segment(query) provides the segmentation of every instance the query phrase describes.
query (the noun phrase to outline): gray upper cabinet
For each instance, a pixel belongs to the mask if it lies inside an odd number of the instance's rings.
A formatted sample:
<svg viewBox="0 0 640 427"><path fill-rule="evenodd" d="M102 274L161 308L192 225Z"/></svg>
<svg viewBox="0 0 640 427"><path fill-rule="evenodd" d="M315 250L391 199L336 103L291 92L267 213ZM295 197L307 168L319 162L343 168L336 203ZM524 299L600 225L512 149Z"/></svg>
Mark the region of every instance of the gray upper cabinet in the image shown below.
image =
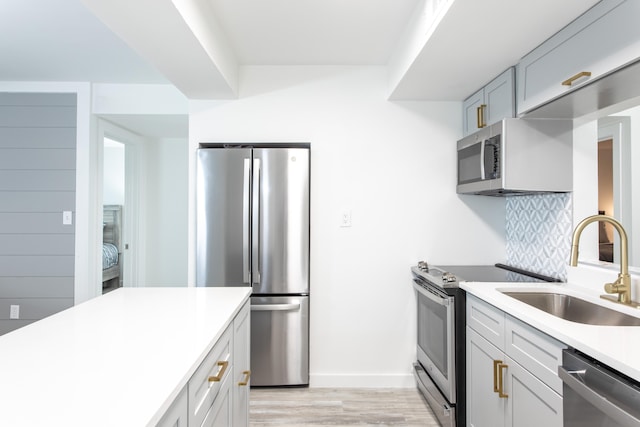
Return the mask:
<svg viewBox="0 0 640 427"><path fill-rule="evenodd" d="M514 68L512 67L505 71L481 89L466 99L463 103L463 134L466 136L482 128L495 123L503 119L515 116L514 72Z"/></svg>
<svg viewBox="0 0 640 427"><path fill-rule="evenodd" d="M546 103L572 91L613 71L637 59L640 55L640 26L637 21L640 16L640 0L603 0L521 59L517 67L517 105L518 115L523 115Z"/></svg>

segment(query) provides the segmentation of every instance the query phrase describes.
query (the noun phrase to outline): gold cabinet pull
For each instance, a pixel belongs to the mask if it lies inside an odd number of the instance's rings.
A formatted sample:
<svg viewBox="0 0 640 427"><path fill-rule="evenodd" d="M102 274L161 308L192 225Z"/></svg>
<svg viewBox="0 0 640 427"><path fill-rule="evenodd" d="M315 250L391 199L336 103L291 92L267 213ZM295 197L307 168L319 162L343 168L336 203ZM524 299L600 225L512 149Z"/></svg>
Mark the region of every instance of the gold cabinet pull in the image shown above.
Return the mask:
<svg viewBox="0 0 640 427"><path fill-rule="evenodd" d="M499 393L498 380L498 365L502 363L502 361L500 360L494 360L493 363L493 391L497 393L498 391Z"/></svg>
<svg viewBox="0 0 640 427"><path fill-rule="evenodd" d="M243 371L243 373L245 376L244 380L239 382L238 381L238 386L247 386L248 383L250 378L251 372L250 370L245 370L247 371Z"/></svg>
<svg viewBox="0 0 640 427"><path fill-rule="evenodd" d="M217 364L220 368L217 375L215 376L211 376L208 378L208 382L218 382L222 379L227 368L229 363L228 361L218 361Z"/></svg>
<svg viewBox="0 0 640 427"><path fill-rule="evenodd" d="M587 71L582 71L562 82L562 85L567 86L571 86L575 80L579 79L583 77L590 77L592 73Z"/></svg>
<svg viewBox="0 0 640 427"><path fill-rule="evenodd" d="M477 109L477 126L478 128L482 128L486 127L486 125L484 117L484 111L486 107L486 104L481 104Z"/></svg>
<svg viewBox="0 0 640 427"><path fill-rule="evenodd" d="M508 367L508 365L501 362L499 362L497 367L498 373L498 393L500 398L508 398L508 394L504 393L504 386L503 369L509 368Z"/></svg>

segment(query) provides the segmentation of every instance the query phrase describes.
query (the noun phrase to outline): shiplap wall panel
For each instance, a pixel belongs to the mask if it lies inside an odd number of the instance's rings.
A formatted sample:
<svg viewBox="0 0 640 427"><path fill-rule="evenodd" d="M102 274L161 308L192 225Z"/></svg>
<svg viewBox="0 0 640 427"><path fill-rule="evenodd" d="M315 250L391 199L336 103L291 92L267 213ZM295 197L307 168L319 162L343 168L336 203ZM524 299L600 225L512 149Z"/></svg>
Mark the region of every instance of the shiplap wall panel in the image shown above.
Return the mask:
<svg viewBox="0 0 640 427"><path fill-rule="evenodd" d="M62 211L75 211L76 163L76 121L77 111L76 94L0 93L0 334L7 332L72 306L74 294L75 226L62 224ZM20 320L9 319L11 304L20 305Z"/></svg>
<svg viewBox="0 0 640 427"><path fill-rule="evenodd" d="M16 299L17 298L68 298L69 295L73 295L74 285L67 277L0 277L0 294L4 298Z"/></svg>
<svg viewBox="0 0 640 427"><path fill-rule="evenodd" d="M52 167L59 169L65 169L75 171L75 149L22 149L8 148L3 150L3 155L0 159L0 169L10 170L29 169L27 170L39 169L46 170Z"/></svg>
<svg viewBox="0 0 640 427"><path fill-rule="evenodd" d="M10 277L72 277L74 273L74 256L52 255L26 256L12 255L8 256L4 255L0 257L0 271Z"/></svg>
<svg viewBox="0 0 640 427"><path fill-rule="evenodd" d="M0 299L0 320L9 320L10 306L13 305L20 305L20 318L23 320L38 320L55 313L70 307L74 302L64 298L38 298L20 299L22 298L12 299L8 298L6 299Z"/></svg>
<svg viewBox="0 0 640 427"><path fill-rule="evenodd" d="M75 190L75 170L0 170L0 191L70 191Z"/></svg>
<svg viewBox="0 0 640 427"><path fill-rule="evenodd" d="M56 212L61 212L65 210L75 210L75 190L69 191L58 191L54 192L38 191L30 191L29 197L25 197L22 192L5 191L1 193L0 202L0 212L22 212L20 213L49 211Z"/></svg>
<svg viewBox="0 0 640 427"><path fill-rule="evenodd" d="M61 234L5 234L3 238L5 240L4 244L0 246L0 255L28 255L41 256L56 252L60 255L68 255L73 256L75 252L75 237L73 233Z"/></svg>
<svg viewBox="0 0 640 427"><path fill-rule="evenodd" d="M72 226L62 224L62 212L23 213L17 213L0 213L0 233L13 234L44 234L44 233L60 235L69 234L73 235L74 233Z"/></svg>
<svg viewBox="0 0 640 427"><path fill-rule="evenodd" d="M0 105L0 126L7 127L34 127L45 128L68 127L75 125L76 117L76 107L61 107L49 106L45 107L27 106L4 106Z"/></svg>
<svg viewBox="0 0 640 427"><path fill-rule="evenodd" d="M17 148L21 149L42 148L48 148L75 149L75 145L76 131L75 127L71 128L40 128L18 127L0 127L0 148Z"/></svg>
<svg viewBox="0 0 640 427"><path fill-rule="evenodd" d="M35 320L0 320L0 336L6 333L35 322Z"/></svg>
<svg viewBox="0 0 640 427"><path fill-rule="evenodd" d="M71 107L75 108L77 103L75 94L65 93L41 93L33 92L29 93L25 92L5 92L0 94L0 106L29 106L44 107L48 106L63 107ZM75 127L75 119L69 125Z"/></svg>

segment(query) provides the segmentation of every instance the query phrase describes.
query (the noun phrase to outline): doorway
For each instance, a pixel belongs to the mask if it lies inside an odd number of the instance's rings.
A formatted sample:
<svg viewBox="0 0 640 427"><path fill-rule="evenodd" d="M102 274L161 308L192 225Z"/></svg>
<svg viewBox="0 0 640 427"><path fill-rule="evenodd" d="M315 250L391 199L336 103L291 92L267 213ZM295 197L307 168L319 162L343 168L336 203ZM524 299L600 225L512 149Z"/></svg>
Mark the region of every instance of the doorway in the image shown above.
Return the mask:
<svg viewBox="0 0 640 427"><path fill-rule="evenodd" d="M100 283L96 283L95 295L100 295L121 287L132 287L144 283L141 277L140 258L143 251L143 231L139 226L139 219L142 214L142 206L139 195L141 191L141 178L144 168L142 150L145 142L141 137L101 118L98 123L98 163L97 184L98 190L97 205L101 207L98 213L100 218L98 231L100 247L97 255L101 258L98 265L101 270L98 275Z"/></svg>
<svg viewBox="0 0 640 427"><path fill-rule="evenodd" d="M626 116L610 116L598 120L598 212L615 217L622 224L628 235L632 235L632 223L631 204L632 198L630 173L631 169L630 160L631 142L630 135L630 118ZM618 234L613 232L613 227L608 223L606 227L600 222L599 243L599 255L600 261L619 263L620 244ZM629 260L631 258L634 247L629 245Z"/></svg>
<svg viewBox="0 0 640 427"><path fill-rule="evenodd" d="M125 143L107 137L103 138L103 191L102 210L103 214L102 227L102 295L123 286L124 281L124 271L123 266L126 262L125 254L126 244L123 239L123 220L122 213L127 210L125 203L125 183L126 179L125 168Z"/></svg>
<svg viewBox="0 0 640 427"><path fill-rule="evenodd" d="M615 216L614 205L614 185L613 162L613 139L609 138L598 141L598 213L602 215ZM614 231L613 226L609 223L599 222L599 260L606 262L614 262L614 257L613 253Z"/></svg>

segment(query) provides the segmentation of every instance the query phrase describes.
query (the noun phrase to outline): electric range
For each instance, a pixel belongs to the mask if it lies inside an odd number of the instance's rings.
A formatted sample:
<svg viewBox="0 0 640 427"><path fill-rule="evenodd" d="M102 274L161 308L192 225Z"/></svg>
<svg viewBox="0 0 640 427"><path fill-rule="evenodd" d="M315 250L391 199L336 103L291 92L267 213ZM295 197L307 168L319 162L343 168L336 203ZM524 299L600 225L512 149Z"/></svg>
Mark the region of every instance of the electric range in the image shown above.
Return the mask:
<svg viewBox="0 0 640 427"><path fill-rule="evenodd" d="M466 292L459 287L459 283L466 281L481 282L547 282L560 280L502 264L466 266L461 265L441 266L429 266L423 261L412 267L413 283L417 298L417 361L414 365L414 374L419 389L433 410L441 425L448 427L461 427L466 425Z"/></svg>

